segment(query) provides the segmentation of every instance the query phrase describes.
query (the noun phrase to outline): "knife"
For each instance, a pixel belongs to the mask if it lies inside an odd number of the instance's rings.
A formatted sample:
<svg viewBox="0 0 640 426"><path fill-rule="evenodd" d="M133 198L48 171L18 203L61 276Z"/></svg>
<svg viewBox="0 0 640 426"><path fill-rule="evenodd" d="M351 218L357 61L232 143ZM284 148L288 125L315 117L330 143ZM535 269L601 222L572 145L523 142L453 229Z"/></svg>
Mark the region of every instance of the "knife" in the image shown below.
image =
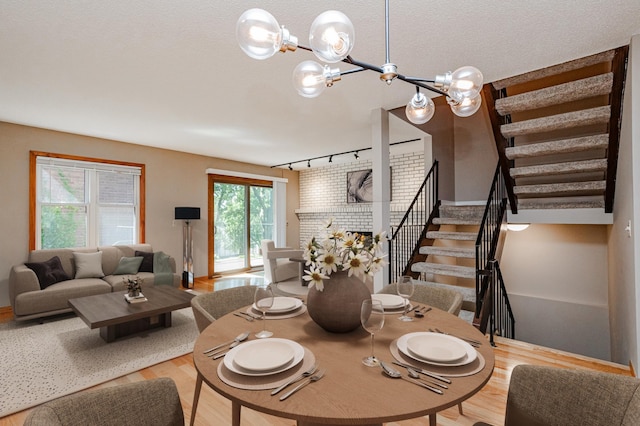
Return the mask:
<svg viewBox="0 0 640 426"><path fill-rule="evenodd" d="M406 368L411 368L426 376L430 377L434 379L439 380L445 383L451 384L451 380L423 369L418 368L408 364L399 362L397 361L393 361L393 364Z"/></svg>

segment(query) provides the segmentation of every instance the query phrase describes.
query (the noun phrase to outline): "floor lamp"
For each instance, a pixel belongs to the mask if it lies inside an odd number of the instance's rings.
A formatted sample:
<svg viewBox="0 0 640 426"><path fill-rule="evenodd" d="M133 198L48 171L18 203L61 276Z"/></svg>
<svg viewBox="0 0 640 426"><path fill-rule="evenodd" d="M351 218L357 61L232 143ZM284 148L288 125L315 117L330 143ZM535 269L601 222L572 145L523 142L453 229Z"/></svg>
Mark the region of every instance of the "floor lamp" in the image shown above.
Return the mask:
<svg viewBox="0 0 640 426"><path fill-rule="evenodd" d="M183 261L182 284L184 288L192 288L194 283L193 262L193 249L192 230L190 222L192 220L200 220L200 208L194 207L175 207L175 220L183 220Z"/></svg>

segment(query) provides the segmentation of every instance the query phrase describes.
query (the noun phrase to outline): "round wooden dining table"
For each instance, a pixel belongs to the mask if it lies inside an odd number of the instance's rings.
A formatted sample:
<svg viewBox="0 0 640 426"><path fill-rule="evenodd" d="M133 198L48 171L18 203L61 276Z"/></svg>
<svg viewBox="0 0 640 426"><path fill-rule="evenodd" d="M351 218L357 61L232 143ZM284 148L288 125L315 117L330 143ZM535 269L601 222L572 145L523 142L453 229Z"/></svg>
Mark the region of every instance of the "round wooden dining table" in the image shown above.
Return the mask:
<svg viewBox="0 0 640 426"><path fill-rule="evenodd" d="M272 415L296 420L299 425L374 425L429 415L430 424L435 425L436 413L462 402L478 392L488 381L494 369L494 356L492 346L475 327L454 315L433 308L422 318L416 318L411 322L400 321L397 314L386 314L384 328L375 335L374 353L378 359L390 363L395 360L391 351L392 343L404 334L435 329L456 336L482 342L476 349L485 363L475 374L450 377L451 382L441 395L399 379L394 379L384 375L380 367L367 367L360 361L371 352L370 334L360 327L352 332L339 334L327 332L316 324L307 313L284 319L268 319L265 326L277 338L288 339L298 343L313 354L320 369L325 369L325 376L320 380L310 384L283 401L278 398L285 392L272 396L270 390L253 390L230 386L219 377L218 368L223 359L214 360L202 352L230 339L245 331L251 331L249 341L257 339L253 335L264 327L261 319L250 322L231 313L215 321L202 332L195 343L193 357L198 374L191 421L193 425L202 381L232 402L232 425L239 426L241 406ZM405 368L393 366L406 375ZM239 310L245 312L248 307Z"/></svg>

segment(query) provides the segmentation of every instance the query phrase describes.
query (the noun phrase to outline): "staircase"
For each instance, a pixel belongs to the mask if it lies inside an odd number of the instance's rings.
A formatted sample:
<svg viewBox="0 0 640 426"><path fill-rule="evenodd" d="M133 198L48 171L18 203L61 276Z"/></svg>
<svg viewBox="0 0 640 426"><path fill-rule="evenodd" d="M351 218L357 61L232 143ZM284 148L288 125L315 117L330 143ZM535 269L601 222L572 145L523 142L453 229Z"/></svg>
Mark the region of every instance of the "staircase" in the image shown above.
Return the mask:
<svg viewBox="0 0 640 426"><path fill-rule="evenodd" d="M433 219L433 223L439 229L435 230L428 230L419 250L420 254L426 256L426 260L412 264L411 271L420 274L420 280L429 282L441 286L453 286L463 294L464 301L460 317L472 322L476 304L476 289L475 285L476 273L476 253L475 244L485 207L481 205L468 205L464 206L446 205L441 205L439 209L440 216Z"/></svg>
<svg viewBox="0 0 640 426"><path fill-rule="evenodd" d="M483 92L488 109L504 176L512 214L522 210L594 208L612 213L619 140L621 110L628 51L628 45L619 48L555 66L487 84Z"/></svg>

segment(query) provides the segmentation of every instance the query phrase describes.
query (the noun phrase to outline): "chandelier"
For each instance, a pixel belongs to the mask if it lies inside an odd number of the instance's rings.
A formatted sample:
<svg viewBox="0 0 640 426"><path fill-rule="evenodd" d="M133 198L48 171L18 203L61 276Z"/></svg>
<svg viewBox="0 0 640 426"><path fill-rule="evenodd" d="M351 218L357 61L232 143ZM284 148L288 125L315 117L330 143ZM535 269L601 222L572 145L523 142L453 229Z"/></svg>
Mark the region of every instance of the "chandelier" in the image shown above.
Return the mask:
<svg viewBox="0 0 640 426"><path fill-rule="evenodd" d="M386 63L379 67L354 59L350 55L354 45L355 33L353 25L347 16L341 12L333 10L323 12L312 23L309 35L310 48L298 44L298 38L293 35L268 12L258 8L249 9L240 16L236 28L236 36L242 50L251 58L262 60L269 58L279 52L294 51L298 48L313 52L324 64L308 60L299 64L293 71L293 85L301 96L311 98L319 96L326 87L331 87L345 75L367 70L379 73L380 79L389 85L396 79L415 85L416 92L408 103L405 110L408 120L415 124L423 124L431 119L435 111L433 100L420 92L421 88L445 96L453 114L462 117L467 117L475 113L481 106L482 73L476 68L471 66L464 66L452 72L447 72L432 79L406 76L398 73L396 64L391 62L389 56L389 0L385 0L385 27ZM342 62L355 66L344 71L327 65Z"/></svg>

